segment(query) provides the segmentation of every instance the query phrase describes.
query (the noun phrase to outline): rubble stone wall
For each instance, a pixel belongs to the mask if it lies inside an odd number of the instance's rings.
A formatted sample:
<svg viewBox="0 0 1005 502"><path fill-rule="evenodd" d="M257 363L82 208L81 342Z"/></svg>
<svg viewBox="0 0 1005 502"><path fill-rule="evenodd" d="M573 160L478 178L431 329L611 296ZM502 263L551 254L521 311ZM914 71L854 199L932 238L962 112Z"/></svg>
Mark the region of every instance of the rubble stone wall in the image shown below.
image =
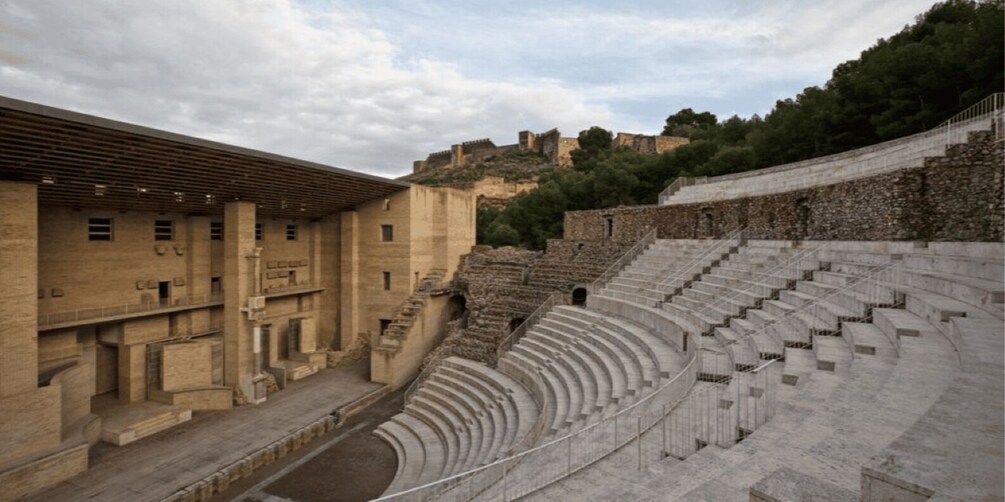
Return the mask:
<svg viewBox="0 0 1005 502"><path fill-rule="evenodd" d="M904 169L876 176L801 190L755 197L671 206L639 206L569 212L565 214L564 238L568 240L634 242L652 228L657 228L659 238L695 238L723 236L733 229L746 226L749 238L772 239L856 240L1003 241L1003 224L1003 181L1003 143L994 141L992 132L974 133L970 142L950 147L945 156L926 160L924 167Z"/></svg>

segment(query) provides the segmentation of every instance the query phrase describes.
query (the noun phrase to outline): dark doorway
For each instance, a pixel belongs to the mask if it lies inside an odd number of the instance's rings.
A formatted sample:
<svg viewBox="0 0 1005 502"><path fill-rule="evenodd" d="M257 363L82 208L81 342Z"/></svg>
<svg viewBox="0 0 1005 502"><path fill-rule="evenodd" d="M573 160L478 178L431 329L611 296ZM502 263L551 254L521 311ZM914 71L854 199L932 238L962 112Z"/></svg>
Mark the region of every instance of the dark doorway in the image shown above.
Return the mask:
<svg viewBox="0 0 1005 502"><path fill-rule="evenodd" d="M525 318L515 318L510 321L508 326L507 333L511 333L515 330L522 324L525 322Z"/></svg>
<svg viewBox="0 0 1005 502"><path fill-rule="evenodd" d="M447 309L447 321L454 321L462 317L466 309L466 298L462 295L455 295L448 300Z"/></svg>
<svg viewBox="0 0 1005 502"><path fill-rule="evenodd" d="M158 283L158 298L160 306L168 306L170 303L170 281L162 281Z"/></svg>
<svg viewBox="0 0 1005 502"><path fill-rule="evenodd" d="M584 287L578 287L574 288L571 294L571 301L572 305L585 305L587 299L588 293L587 289Z"/></svg>
<svg viewBox="0 0 1005 502"><path fill-rule="evenodd" d="M296 271L292 270L290 270L288 276L288 285L292 286L297 284L296 279Z"/></svg>
<svg viewBox="0 0 1005 502"><path fill-rule="evenodd" d="M261 345L261 366L260 370L263 372L267 371L270 366L271 358L271 325L266 324L261 327L261 337L260 341Z"/></svg>
<svg viewBox="0 0 1005 502"><path fill-rule="evenodd" d="M797 239L804 239L808 238L811 213L811 210L808 199L804 198L797 201L796 213L797 219L794 238Z"/></svg>
<svg viewBox="0 0 1005 502"><path fill-rule="evenodd" d="M379 322L380 323L379 327L379 331L380 335L384 335L385 333L389 328L392 322L392 320L386 319L380 319Z"/></svg>

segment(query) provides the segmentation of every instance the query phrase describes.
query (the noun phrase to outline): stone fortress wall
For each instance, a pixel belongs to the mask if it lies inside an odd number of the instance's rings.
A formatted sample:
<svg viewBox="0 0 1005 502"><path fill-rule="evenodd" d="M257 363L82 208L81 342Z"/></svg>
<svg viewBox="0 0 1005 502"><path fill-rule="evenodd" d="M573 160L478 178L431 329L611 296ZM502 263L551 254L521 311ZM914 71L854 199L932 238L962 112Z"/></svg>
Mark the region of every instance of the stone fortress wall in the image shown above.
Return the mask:
<svg viewBox="0 0 1005 502"><path fill-rule="evenodd" d="M530 131L519 131L517 144L497 146L488 138L470 141L452 145L450 149L429 154L425 160L418 160L413 163L413 173L440 168L456 168L489 158L503 155L513 152L536 152L545 155L554 166L567 167L572 164L571 153L579 148L578 139L573 137L562 137L557 127L541 133L534 133ZM618 132L614 141L614 147L626 147L643 154L659 154L689 143L689 138L664 136L650 136L632 133Z"/></svg>

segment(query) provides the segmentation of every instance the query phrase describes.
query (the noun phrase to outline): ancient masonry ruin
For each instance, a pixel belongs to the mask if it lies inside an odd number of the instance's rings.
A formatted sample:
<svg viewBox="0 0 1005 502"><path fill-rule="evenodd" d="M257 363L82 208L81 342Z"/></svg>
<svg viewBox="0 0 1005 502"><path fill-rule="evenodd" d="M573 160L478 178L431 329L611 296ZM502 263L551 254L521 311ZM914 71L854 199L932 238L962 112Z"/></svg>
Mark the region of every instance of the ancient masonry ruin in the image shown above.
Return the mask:
<svg viewBox="0 0 1005 502"><path fill-rule="evenodd" d="M449 150L432 153L424 160L418 160L413 163L413 173L446 167L454 168L514 152L535 152L546 156L551 164L561 167L566 167L572 164L571 152L579 148L578 138L562 137L557 128L545 132L536 134L530 131L519 131L517 144L497 146L488 138L470 141L452 145ZM638 134L619 132L614 139L614 147L625 147L642 154L659 154L689 143L689 138L665 136L649 136Z"/></svg>

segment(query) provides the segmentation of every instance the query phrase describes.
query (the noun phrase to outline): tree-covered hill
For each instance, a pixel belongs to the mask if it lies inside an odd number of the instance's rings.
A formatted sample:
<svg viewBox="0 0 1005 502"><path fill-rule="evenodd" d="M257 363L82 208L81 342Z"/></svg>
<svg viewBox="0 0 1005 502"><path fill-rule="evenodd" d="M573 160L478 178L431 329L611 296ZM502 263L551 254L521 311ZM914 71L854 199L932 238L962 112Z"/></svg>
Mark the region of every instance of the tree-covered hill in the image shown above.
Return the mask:
<svg viewBox="0 0 1005 502"><path fill-rule="evenodd" d="M611 133L597 126L579 134L581 149L573 155L573 170L560 170L540 175L539 188L514 198L502 211L491 209L478 210L478 243L522 246L540 250L549 238L561 237L564 211L655 203L659 192L679 176L713 176L751 170L850 150L929 129L994 92L1002 92L1005 28L1003 0L951 0L938 3L901 31L862 52L858 59L839 64L823 87L809 87L794 98L778 101L766 117L720 119L711 113L684 109L668 116L662 134L690 137L691 143L660 155L648 156L612 146Z"/></svg>

